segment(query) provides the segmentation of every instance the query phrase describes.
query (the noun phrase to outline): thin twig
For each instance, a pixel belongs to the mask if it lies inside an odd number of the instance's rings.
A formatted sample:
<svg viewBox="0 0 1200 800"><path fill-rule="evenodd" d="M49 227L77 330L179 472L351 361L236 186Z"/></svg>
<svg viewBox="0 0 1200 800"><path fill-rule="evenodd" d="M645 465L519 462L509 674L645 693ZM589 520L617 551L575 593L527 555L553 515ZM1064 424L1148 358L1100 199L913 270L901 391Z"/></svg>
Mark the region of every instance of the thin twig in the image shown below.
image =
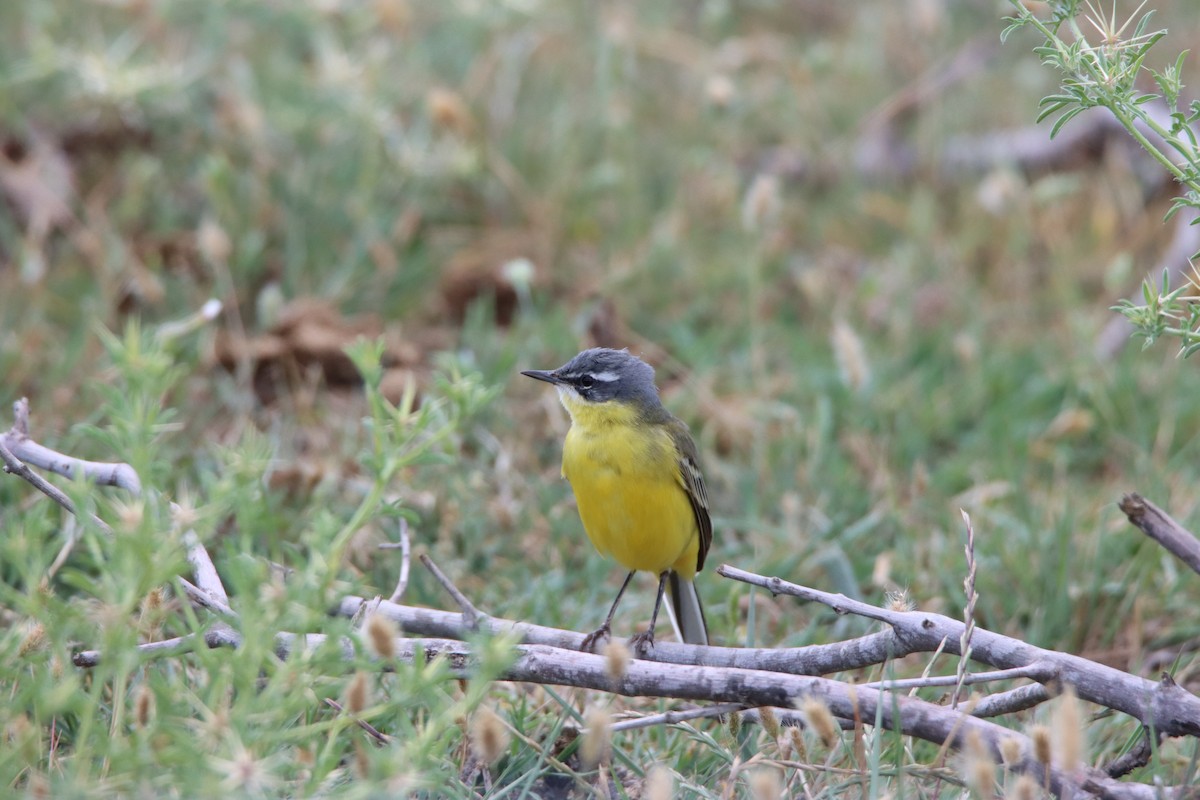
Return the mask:
<svg viewBox="0 0 1200 800"><path fill-rule="evenodd" d="M177 578L188 597L193 603L234 621L239 618L237 612L219 598L193 584L184 578Z"/></svg>
<svg viewBox="0 0 1200 800"><path fill-rule="evenodd" d="M399 522L399 543L393 543L389 542L378 545L380 549L394 549L399 548L401 552L401 562L398 581L389 601L393 603L399 603L407 587L409 578L411 555L411 545L406 518L400 517Z"/></svg>
<svg viewBox="0 0 1200 800"><path fill-rule="evenodd" d="M892 690L971 685L988 682L1026 678L1037 680L1050 680L1057 673L1046 665L1036 664L1024 667L987 672L969 673L964 676L954 675L921 677L919 678L888 680L864 683L863 686L884 690Z"/></svg>
<svg viewBox="0 0 1200 800"><path fill-rule="evenodd" d="M367 722L357 717L351 716L354 722L371 737L377 745L383 746L391 743L391 737L381 732ZM336 701L330 698L325 698L324 702L339 713L345 713L343 707Z"/></svg>
<svg viewBox="0 0 1200 800"><path fill-rule="evenodd" d="M62 530L65 540L55 558L48 568L46 577L51 579L66 562L80 538L80 531L77 516L68 516Z"/></svg>
<svg viewBox="0 0 1200 800"><path fill-rule="evenodd" d="M662 725L670 725L692 720L719 717L745 710L747 706L737 703L723 703L679 711L672 711L656 714L640 716L614 723L609 727L613 733Z"/></svg>
<svg viewBox="0 0 1200 800"><path fill-rule="evenodd" d="M440 569L427 554L421 554L419 557L423 565L429 570L455 601L461 611L464 626L468 629L473 631L478 629L480 622L487 616L481 613Z"/></svg>

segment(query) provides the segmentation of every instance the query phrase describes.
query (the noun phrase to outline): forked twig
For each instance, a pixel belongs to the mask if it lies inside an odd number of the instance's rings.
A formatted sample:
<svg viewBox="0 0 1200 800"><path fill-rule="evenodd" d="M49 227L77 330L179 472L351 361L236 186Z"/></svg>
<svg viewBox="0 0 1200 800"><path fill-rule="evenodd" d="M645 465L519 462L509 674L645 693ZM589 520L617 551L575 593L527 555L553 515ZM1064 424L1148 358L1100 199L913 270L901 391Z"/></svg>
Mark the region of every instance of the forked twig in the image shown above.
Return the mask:
<svg viewBox="0 0 1200 800"><path fill-rule="evenodd" d="M95 462L69 456L39 444L30 438L28 426L29 412L27 398L22 398L13 405L15 424L11 429L0 437L0 445L6 446L15 457L34 466L63 476L73 480L80 476L99 485L109 485L124 488L135 496L140 496L142 489L139 475L129 464L121 462Z"/></svg>
<svg viewBox="0 0 1200 800"><path fill-rule="evenodd" d="M59 489L34 472L13 453L5 444L4 437L0 437L0 460L4 462L3 471L21 477L73 515L78 516L77 509L69 497ZM112 535L112 528L94 514L88 513L88 518L99 530L108 535Z"/></svg>
<svg viewBox="0 0 1200 800"><path fill-rule="evenodd" d="M486 618L438 567L426 553L419 556L422 563L434 576L443 587L449 593L461 610L464 625L470 630L477 630L481 621Z"/></svg>

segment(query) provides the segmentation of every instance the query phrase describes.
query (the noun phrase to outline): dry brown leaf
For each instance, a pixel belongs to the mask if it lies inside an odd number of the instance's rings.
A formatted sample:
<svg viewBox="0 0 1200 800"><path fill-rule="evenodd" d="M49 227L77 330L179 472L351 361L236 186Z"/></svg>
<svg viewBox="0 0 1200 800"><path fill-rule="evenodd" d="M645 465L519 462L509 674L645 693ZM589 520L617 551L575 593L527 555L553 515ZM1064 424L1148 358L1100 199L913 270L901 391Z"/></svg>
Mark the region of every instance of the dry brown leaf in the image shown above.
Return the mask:
<svg viewBox="0 0 1200 800"><path fill-rule="evenodd" d="M285 305L279 312L277 322L265 333L243 338L226 329L219 330L214 345L214 361L232 372L240 363L249 362L253 368L255 389L263 403L271 403L283 384L295 390L304 376L316 368L327 387L351 387L361 384L361 376L344 349L360 337L375 338L385 334L382 322L374 315L346 318L326 300L315 298L300 298ZM422 367L427 351L422 345L389 332L385 337L383 392L393 403L400 398L408 381L415 378L419 393L426 383Z"/></svg>
<svg viewBox="0 0 1200 800"><path fill-rule="evenodd" d="M28 235L36 242L41 243L54 229L67 226L74 218L71 208L77 197L73 167L58 142L45 135L37 135L24 142L14 138L8 138L0 142L0 188L24 222Z"/></svg>
<svg viewBox="0 0 1200 800"><path fill-rule="evenodd" d="M530 229L487 229L449 258L444 267L439 290L449 317L458 323L462 322L470 305L479 297L494 297L496 322L501 325L509 325L517 309L519 294L518 280L527 280L531 288L540 282L539 275L548 261L548 248L543 238ZM531 273L527 276L521 276L515 266L527 264Z"/></svg>

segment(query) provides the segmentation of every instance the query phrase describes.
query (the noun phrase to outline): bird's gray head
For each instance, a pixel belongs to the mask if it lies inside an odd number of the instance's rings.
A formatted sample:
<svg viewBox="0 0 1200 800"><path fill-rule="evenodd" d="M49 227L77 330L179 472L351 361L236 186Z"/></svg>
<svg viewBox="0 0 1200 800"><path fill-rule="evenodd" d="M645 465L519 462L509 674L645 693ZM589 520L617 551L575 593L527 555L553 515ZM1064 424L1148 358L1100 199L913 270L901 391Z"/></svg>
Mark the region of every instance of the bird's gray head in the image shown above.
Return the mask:
<svg viewBox="0 0 1200 800"><path fill-rule="evenodd" d="M581 352L560 368L550 371L531 370L522 372L523 375L554 384L563 396L564 391L574 392L583 402L601 403L613 400L634 402L642 406L656 407L660 405L657 388L654 382L654 370L650 365L623 349L593 348Z"/></svg>

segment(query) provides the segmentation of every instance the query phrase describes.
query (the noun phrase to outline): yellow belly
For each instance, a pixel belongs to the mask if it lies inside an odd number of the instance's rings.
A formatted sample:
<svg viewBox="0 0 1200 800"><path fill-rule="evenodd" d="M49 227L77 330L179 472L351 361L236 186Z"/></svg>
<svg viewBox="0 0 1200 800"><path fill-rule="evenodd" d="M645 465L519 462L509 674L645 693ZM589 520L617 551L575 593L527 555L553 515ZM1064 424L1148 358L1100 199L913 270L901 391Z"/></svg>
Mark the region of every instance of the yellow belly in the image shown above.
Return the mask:
<svg viewBox="0 0 1200 800"><path fill-rule="evenodd" d="M671 568L689 580L695 574L699 543L699 535L694 513L680 479L677 457L669 435L656 429L609 425L598 431L588 431L573 424L564 445L563 474L571 483L585 530L596 549L628 569L660 573Z"/></svg>

